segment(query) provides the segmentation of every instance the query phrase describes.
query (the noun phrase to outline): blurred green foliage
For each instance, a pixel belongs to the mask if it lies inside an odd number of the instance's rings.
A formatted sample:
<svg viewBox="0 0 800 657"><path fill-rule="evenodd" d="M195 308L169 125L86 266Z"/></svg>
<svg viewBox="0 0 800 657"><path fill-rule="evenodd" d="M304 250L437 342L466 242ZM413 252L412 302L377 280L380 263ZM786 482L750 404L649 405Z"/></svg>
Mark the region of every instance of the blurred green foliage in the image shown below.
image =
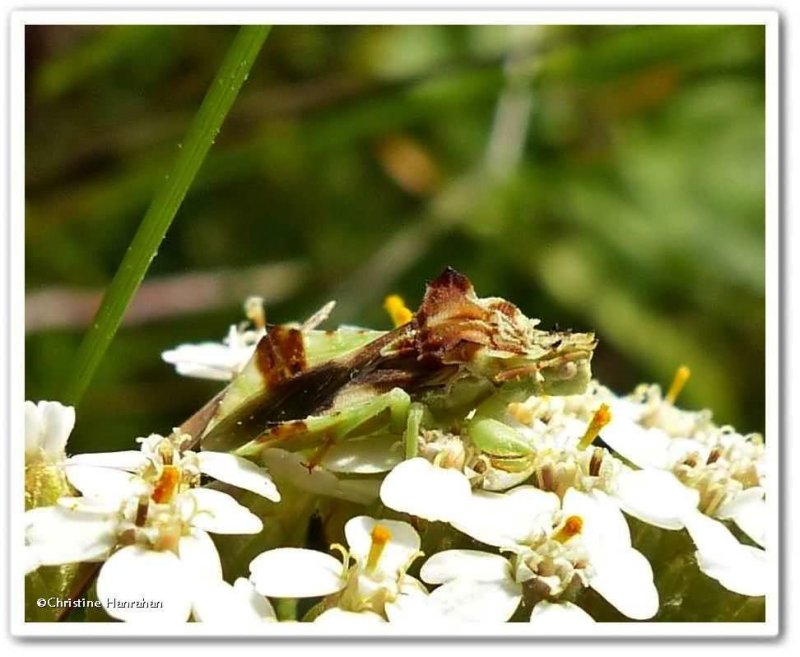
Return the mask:
<svg viewBox="0 0 800 657"><path fill-rule="evenodd" d="M415 306L427 280L448 263L471 276L480 295L503 295L547 325L596 330L601 340L594 366L598 378L622 393L641 381L669 382L677 365L688 364L694 375L680 401L688 407L711 406L717 419L746 431L764 430L764 29L751 26L282 26L274 30L153 264L148 278L291 261L302 265L290 294L269 308L272 321L302 319L331 297L341 301L332 321L388 327L380 302L384 294L397 291ZM28 294L54 287L100 290L109 282L235 31L231 26L29 27L26 36L26 284ZM178 378L158 355L177 343L220 338L241 316L241 298L233 295L226 304L121 329L82 404L71 451L129 447L134 437L175 427L217 389L213 383ZM26 398L58 398L81 337L82 326L30 329L26 345Z"/></svg>

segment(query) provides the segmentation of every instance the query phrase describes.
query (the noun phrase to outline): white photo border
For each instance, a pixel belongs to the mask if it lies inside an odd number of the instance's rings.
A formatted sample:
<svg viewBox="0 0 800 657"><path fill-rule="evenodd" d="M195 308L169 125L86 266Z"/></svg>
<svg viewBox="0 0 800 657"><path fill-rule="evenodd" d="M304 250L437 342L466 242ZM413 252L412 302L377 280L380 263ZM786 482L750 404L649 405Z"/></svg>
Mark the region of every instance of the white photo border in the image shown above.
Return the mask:
<svg viewBox="0 0 800 657"><path fill-rule="evenodd" d="M26 25L143 24L437 24L723 24L764 25L766 36L766 135L766 200L765 233L766 263L766 413L765 432L768 437L768 500L771 523L767 537L772 567L767 596L766 617L764 623L599 623L587 630L575 627L569 638L584 637L777 637L780 629L781 601L779 582L780 547L779 520L779 454L783 449L780 433L780 361L780 212L779 37L780 16L777 11L753 10L672 10L664 11L614 10L366 10L162 10L141 10L21 10L10 14L9 77L9 190L10 204L9 267L10 347L8 356L10 437L24 435L23 403L25 386L24 299L25 168L24 63L24 32ZM24 619L24 583L22 574L24 458L23 442L9 440L8 456L10 561L9 586L10 628L12 635L30 637L242 637L264 639L275 637L469 637L520 638L563 637L563 634L532 634L525 624L447 628L419 626L413 632L385 624L354 631L310 624L277 624L255 637L232 628L188 623L181 626L139 628L111 623L26 623Z"/></svg>

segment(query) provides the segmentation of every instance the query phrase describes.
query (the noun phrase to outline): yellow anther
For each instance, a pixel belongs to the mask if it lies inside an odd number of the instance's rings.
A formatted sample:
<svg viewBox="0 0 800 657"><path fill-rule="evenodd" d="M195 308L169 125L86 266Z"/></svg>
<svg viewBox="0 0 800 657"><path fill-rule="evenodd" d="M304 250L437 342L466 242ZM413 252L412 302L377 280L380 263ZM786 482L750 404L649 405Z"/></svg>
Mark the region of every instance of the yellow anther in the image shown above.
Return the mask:
<svg viewBox="0 0 800 657"><path fill-rule="evenodd" d="M395 327L401 326L411 321L413 314L411 310L406 306L404 300L398 295L388 295L384 301L384 308L390 316Z"/></svg>
<svg viewBox="0 0 800 657"><path fill-rule="evenodd" d="M665 402L673 405L681 391L690 377L691 373L690 369L687 366L683 365L677 369L671 385L665 397Z"/></svg>
<svg viewBox="0 0 800 657"><path fill-rule="evenodd" d="M373 572L376 568L386 545L390 541L392 536L390 530L386 527L377 523L373 528L371 534L371 544L367 559L366 568L367 572Z"/></svg>
<svg viewBox="0 0 800 657"><path fill-rule="evenodd" d="M583 450L587 448L597 436L602 429L611 421L611 413L607 404L603 403L596 411L579 444L578 449Z"/></svg>
<svg viewBox="0 0 800 657"><path fill-rule="evenodd" d="M263 298L256 296L252 296L247 298L244 304L244 309L246 317L254 325L256 329L263 329L266 325L266 315Z"/></svg>
<svg viewBox="0 0 800 657"><path fill-rule="evenodd" d="M581 533L583 528L583 519L579 516L574 515L568 517L563 524L553 536L553 539L561 543L564 543L573 537Z"/></svg>

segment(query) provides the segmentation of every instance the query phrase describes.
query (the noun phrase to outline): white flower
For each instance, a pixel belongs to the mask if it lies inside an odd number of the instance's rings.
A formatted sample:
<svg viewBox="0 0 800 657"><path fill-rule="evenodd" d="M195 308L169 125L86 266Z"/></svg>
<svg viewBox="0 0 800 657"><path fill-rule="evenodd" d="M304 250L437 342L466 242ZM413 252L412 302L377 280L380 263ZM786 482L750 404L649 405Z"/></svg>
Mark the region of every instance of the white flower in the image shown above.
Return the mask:
<svg viewBox="0 0 800 657"><path fill-rule="evenodd" d="M262 468L248 460L229 453L206 451L197 452L183 448L191 438L176 431L168 438L155 433L139 439L140 449L115 452L82 454L71 457L65 463L67 476L72 484L86 496L92 496L96 490L101 496L107 488L103 483L105 479L120 480L120 471L156 479L167 465L178 467L184 478L198 480L201 475L206 475L217 480L254 493L275 502L281 501L280 495L270 475Z"/></svg>
<svg viewBox="0 0 800 657"><path fill-rule="evenodd" d="M63 405L57 402L47 401L41 401L36 404L30 401L25 401L25 450L26 462L42 459L54 463L64 459L66 444L75 424L75 411L73 407Z"/></svg>
<svg viewBox="0 0 800 657"><path fill-rule="evenodd" d="M277 494L270 480L253 465L226 454L212 455L210 459L178 448L183 438L177 434L169 438L154 435L142 440L141 452L134 451L73 457L66 469L70 482L83 496L61 498L56 506L37 508L26 513L26 542L43 566L86 561L104 561L97 578L97 593L108 614L121 620L155 622L185 621L193 611L208 605L209 590L219 590L222 574L220 558L209 534L255 534L262 530L262 521L226 493L198 486L201 472L214 473L229 482L274 498ZM139 607L123 603L142 599L160 602L161 607Z"/></svg>
<svg viewBox="0 0 800 657"><path fill-rule="evenodd" d="M328 596L323 604L327 609L317 617L317 622L330 622L337 618L351 622L375 622L379 618L395 622L404 621L406 606L416 609L413 600L426 596L427 592L421 583L405 573L419 553L420 539L416 531L406 522L387 520L376 520L363 515L350 519L344 528L349 548L337 545L331 546L343 553L344 562L324 553L300 548L279 548L259 554L250 564L251 580L259 593L266 596L299 598ZM356 620L352 613L365 616Z"/></svg>
<svg viewBox="0 0 800 657"><path fill-rule="evenodd" d="M265 333L263 328L259 330L241 330L235 326L231 326L227 336L220 342L205 342L197 344L183 344L162 353L162 360L175 366L176 372L183 376L224 381L228 381L241 371L251 357L259 340Z"/></svg>
<svg viewBox="0 0 800 657"><path fill-rule="evenodd" d="M600 491L585 493L570 488L561 503L557 495L523 485L503 494L475 491L458 519L451 521L455 527L477 540L512 553L510 558L473 550L449 550L436 554L423 565L420 577L428 583L443 585L431 593L429 603L443 614L461 621L506 621L513 615L522 599L524 583L530 587L540 600L561 603L578 589L587 586L593 588L630 619L648 619L658 611L658 597L649 563L631 544L628 527L616 504ZM573 613L560 607L556 612Z"/></svg>

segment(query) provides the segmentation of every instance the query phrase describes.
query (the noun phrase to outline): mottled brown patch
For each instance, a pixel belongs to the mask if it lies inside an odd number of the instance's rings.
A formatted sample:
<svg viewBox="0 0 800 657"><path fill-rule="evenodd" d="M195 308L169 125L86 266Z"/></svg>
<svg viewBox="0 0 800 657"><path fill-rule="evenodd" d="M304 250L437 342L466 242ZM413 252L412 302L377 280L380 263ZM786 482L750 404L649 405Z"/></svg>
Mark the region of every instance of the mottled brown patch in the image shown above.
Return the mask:
<svg viewBox="0 0 800 657"><path fill-rule="evenodd" d="M258 440L263 442L265 440L269 437L279 437L284 438L303 433L307 430L307 425L305 421L297 420L274 425Z"/></svg>
<svg viewBox="0 0 800 657"><path fill-rule="evenodd" d="M508 339L509 331L499 332L497 324L497 314L502 315L510 326L521 317L519 309L508 301L496 300L485 307L475 294L472 284L466 277L449 268L427 286L426 293L416 317L417 330L416 341L419 358L423 360L436 359L443 363L466 363L473 359L477 351L484 346L516 353L525 353L524 344L519 340Z"/></svg>
<svg viewBox="0 0 800 657"><path fill-rule="evenodd" d="M305 370L307 366L302 332L297 329L278 325L269 327L266 334L259 342L256 349L256 364L266 383L270 387Z"/></svg>

